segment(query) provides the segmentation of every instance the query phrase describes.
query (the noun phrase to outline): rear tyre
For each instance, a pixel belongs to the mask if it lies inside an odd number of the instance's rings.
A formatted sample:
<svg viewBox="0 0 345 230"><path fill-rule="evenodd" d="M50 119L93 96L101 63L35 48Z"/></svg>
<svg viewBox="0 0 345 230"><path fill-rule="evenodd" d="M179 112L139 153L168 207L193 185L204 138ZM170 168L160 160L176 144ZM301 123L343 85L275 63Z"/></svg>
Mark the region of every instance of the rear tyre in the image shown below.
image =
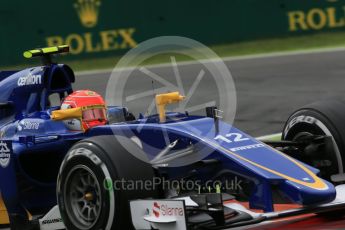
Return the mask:
<svg viewBox="0 0 345 230"><path fill-rule="evenodd" d="M282 140L293 140L298 141L313 135L324 135L332 137L333 151L316 153L306 156L293 156L310 165L320 169L320 176L325 179L330 180L331 175L343 173L345 162L345 103L341 101L321 101L319 102L313 103L302 108L293 113L286 122L282 135Z"/></svg>
<svg viewBox="0 0 345 230"><path fill-rule="evenodd" d="M116 229L132 229L128 201L130 200L143 198L156 197L157 193L153 190L145 190L144 187L126 187L126 183L122 184L121 181L133 182L142 182L146 180L152 181L154 174L151 165L139 159L128 152L122 145L129 146L144 157L145 155L141 149L129 139L121 137L121 143L113 136L99 136L84 140L74 145L67 154L61 166L58 178L57 187L57 194L58 202L62 218L67 229L71 230Z"/></svg>

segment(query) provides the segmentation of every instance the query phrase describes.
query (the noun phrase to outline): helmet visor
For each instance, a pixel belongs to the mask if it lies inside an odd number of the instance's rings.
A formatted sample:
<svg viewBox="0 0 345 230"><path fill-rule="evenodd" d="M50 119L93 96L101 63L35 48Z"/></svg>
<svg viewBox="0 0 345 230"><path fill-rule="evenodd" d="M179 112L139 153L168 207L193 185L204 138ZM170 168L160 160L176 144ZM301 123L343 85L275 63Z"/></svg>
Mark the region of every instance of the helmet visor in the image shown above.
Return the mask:
<svg viewBox="0 0 345 230"><path fill-rule="evenodd" d="M102 120L106 120L106 113L104 108L93 108L95 109L91 109L83 110L82 116L83 114L83 121L87 121Z"/></svg>

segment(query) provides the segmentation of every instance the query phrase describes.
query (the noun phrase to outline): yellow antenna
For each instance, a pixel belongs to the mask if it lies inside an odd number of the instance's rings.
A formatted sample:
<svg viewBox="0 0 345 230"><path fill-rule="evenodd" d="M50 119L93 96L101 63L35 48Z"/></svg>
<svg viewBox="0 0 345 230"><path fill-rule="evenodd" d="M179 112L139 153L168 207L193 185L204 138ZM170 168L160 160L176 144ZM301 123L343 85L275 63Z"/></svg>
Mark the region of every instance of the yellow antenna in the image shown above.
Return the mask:
<svg viewBox="0 0 345 230"><path fill-rule="evenodd" d="M163 123L166 121L166 113L165 109L166 105L174 103L177 103L183 100L185 97L180 95L179 92L171 92L173 93L160 94L156 95L155 99L156 101L157 111L159 115L160 122Z"/></svg>

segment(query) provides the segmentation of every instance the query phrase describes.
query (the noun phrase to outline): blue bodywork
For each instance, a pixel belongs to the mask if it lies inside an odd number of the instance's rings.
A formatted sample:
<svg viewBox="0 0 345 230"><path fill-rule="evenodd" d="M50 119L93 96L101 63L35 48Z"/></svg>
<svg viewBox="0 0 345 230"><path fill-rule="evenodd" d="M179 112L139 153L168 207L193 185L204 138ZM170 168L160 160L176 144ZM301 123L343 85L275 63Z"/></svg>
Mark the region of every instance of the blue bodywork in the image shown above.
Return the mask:
<svg viewBox="0 0 345 230"><path fill-rule="evenodd" d="M226 123L219 121L219 129L215 128L215 119L204 116L192 116L180 113L168 113L166 123L160 123L157 115L142 118L130 121L119 120L107 125L95 127L84 133L68 130L62 121L54 121L50 119L50 111L59 109L59 105L53 105L49 99L51 95L57 95L61 99L72 92L72 84L75 80L73 72L67 65L53 64L49 66L31 68L16 72L0 72L0 116L0 127L1 145L9 147L10 155L3 154L0 158L3 162L0 168L0 189L9 213L19 213L24 211L23 207L31 211L44 212L56 204L55 183L60 164L67 152L76 142L89 137L101 135L121 135L131 138L135 136L143 143L142 147L149 159L154 159L161 151L167 147L167 141L172 142L179 140L178 144L174 147L176 151L193 146L193 154L188 155L170 162L170 167L158 167L157 169L167 174L169 178L184 178L193 168L192 159L205 160L213 159L219 162L215 167L196 169L198 177L205 181L215 179L215 175L227 172L249 181L252 185L249 196L250 207L261 209L265 211L273 211L273 191L278 191L292 202L304 205L312 205L318 203L326 203L332 201L336 194L334 186L328 182L316 176L319 171L280 152L248 135ZM108 106L109 110L118 112L119 117L123 116L124 107ZM181 165L181 161L188 162L190 160L190 164Z"/></svg>

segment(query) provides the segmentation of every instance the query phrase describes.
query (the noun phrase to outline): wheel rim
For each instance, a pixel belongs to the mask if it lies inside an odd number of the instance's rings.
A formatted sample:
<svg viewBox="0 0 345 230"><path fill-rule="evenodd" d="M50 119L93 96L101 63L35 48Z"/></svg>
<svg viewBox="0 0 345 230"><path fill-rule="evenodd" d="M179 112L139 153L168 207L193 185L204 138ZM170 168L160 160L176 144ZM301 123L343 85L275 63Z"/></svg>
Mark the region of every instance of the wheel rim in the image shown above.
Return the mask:
<svg viewBox="0 0 345 230"><path fill-rule="evenodd" d="M65 204L67 213L71 222L75 226L79 229L84 230L91 229L97 222L99 218L101 211L102 197L101 193L100 184L95 174L91 169L84 165L78 165L73 168L69 173L66 179L65 186L64 196L66 200Z"/></svg>
<svg viewBox="0 0 345 230"><path fill-rule="evenodd" d="M339 163L337 162L331 161L333 160L328 158L330 157L321 156L317 156L313 155L312 157L308 155L306 159L305 156L302 156L302 158L300 160L316 168L319 168L321 177L322 177L329 180L332 174L333 176L334 172L332 172L334 169L334 163L337 164ZM307 137L313 136L315 134L308 132L301 132L294 136L292 140L294 141L298 141L302 140ZM321 166L321 164L316 163L319 162L325 162L326 160L330 162L330 165L327 165ZM337 149L336 143L333 143L334 146L333 147ZM325 133L322 134L325 135Z"/></svg>

